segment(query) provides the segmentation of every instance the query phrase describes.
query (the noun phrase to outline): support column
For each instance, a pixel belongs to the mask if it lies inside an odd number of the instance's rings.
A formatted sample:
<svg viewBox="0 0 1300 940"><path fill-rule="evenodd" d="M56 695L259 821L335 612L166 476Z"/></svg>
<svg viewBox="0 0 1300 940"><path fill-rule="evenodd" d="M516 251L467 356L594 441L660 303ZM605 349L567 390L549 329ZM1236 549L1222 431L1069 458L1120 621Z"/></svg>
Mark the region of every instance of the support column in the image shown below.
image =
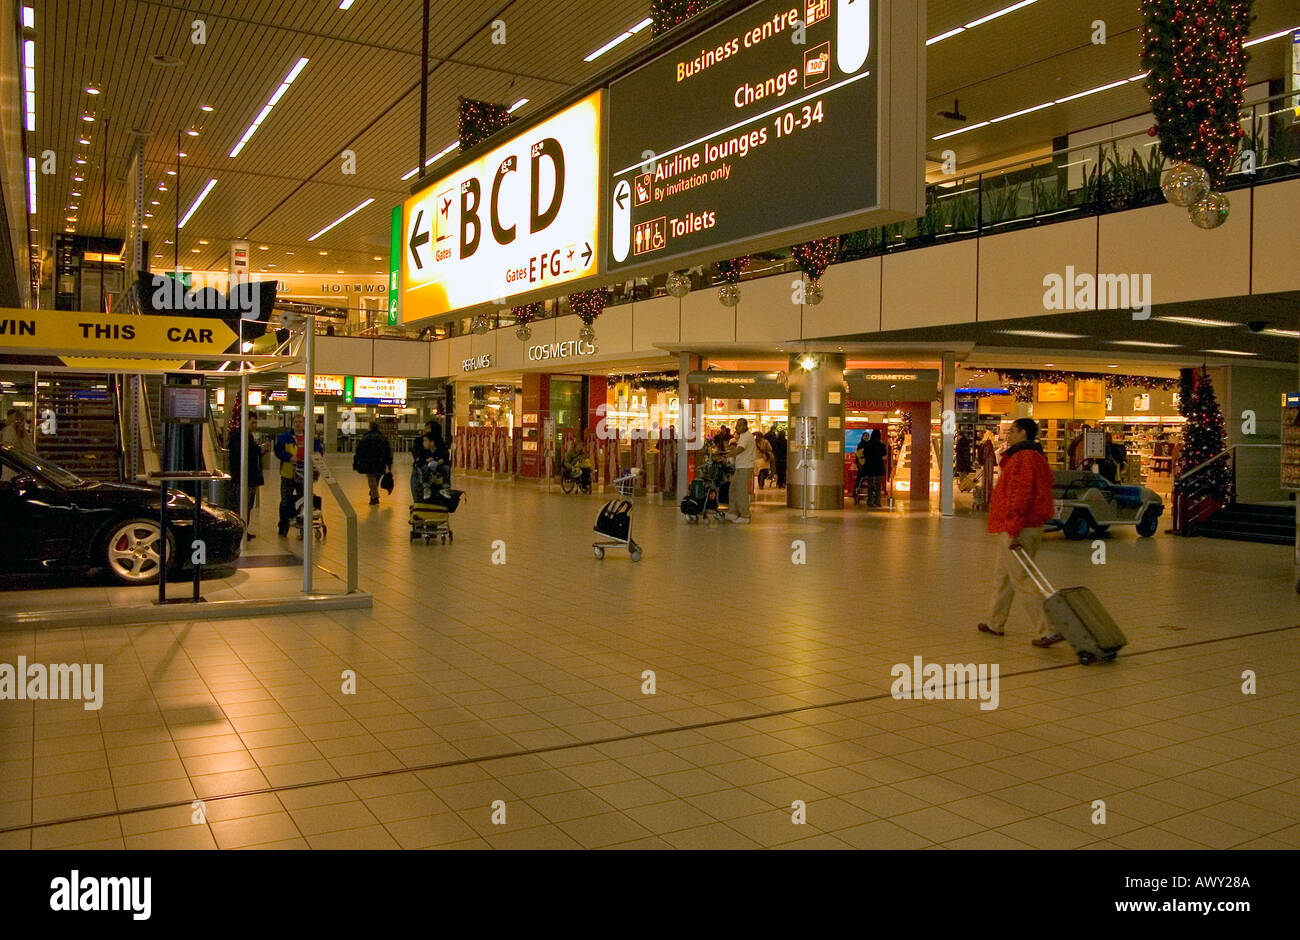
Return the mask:
<svg viewBox="0 0 1300 940"><path fill-rule="evenodd" d="M956 357L951 353L945 353L942 360L941 373L942 402L941 417L941 448L940 511L942 516L949 517L954 516L954 461L955 439L955 391Z"/></svg>
<svg viewBox="0 0 1300 940"><path fill-rule="evenodd" d="M930 465L931 461L930 439L932 406L930 402L908 404L908 410L911 416L912 426L910 444L910 483L909 502L929 502Z"/></svg>
<svg viewBox="0 0 1300 940"><path fill-rule="evenodd" d="M844 413L847 385L844 375L847 358L842 354L817 353L811 369L805 369L800 355L790 355L788 364L789 418L791 434L795 434L800 418L812 418L815 423L818 446L817 456L812 459L791 447L787 471L787 507L842 510L844 505ZM808 463L803 469L798 469L799 461Z"/></svg>
<svg viewBox="0 0 1300 940"><path fill-rule="evenodd" d="M338 419L339 408L337 403L333 401L327 401L324 405L324 441L323 446L327 455L337 453Z"/></svg>
<svg viewBox="0 0 1300 940"><path fill-rule="evenodd" d="M694 358L688 353L679 353L679 383L678 387L679 413L677 417L678 438L677 443L676 498L679 502L686 497L689 486L689 445L699 441L704 429L694 423L696 411L691 407L688 376Z"/></svg>

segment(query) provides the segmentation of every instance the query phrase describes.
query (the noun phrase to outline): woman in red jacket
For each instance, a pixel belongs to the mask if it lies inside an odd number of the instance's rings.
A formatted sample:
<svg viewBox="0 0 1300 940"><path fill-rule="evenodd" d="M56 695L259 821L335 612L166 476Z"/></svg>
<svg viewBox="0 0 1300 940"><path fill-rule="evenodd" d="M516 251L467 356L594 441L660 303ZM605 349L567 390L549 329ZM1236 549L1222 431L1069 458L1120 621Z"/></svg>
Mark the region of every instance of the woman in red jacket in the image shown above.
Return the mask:
<svg viewBox="0 0 1300 940"><path fill-rule="evenodd" d="M1013 598L1019 592L1038 630L1033 646L1048 647L1064 638L1049 629L1043 610L1043 598L1023 567L1011 554L1020 548L1032 559L1041 544L1044 523L1052 517L1054 509L1052 490L1053 474L1037 440L1038 427L1035 421L1022 417L1014 422L1008 433L1009 446L1001 458L999 475L992 497L987 531L998 536L999 544L996 558L994 587L988 622L978 624L979 631L1002 637Z"/></svg>

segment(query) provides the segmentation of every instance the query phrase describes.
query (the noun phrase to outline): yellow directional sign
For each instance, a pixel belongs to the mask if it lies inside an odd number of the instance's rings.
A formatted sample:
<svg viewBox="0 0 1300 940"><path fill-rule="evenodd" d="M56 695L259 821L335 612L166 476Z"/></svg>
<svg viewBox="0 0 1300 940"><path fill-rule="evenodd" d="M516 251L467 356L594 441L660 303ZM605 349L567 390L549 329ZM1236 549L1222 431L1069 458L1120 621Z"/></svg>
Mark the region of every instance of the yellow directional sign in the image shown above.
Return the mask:
<svg viewBox="0 0 1300 940"><path fill-rule="evenodd" d="M105 314L71 311L11 309L0 308L0 350L11 348L46 351L56 354L84 352L97 356L121 354L178 357L183 360L221 355L238 339L237 334L219 318Z"/></svg>

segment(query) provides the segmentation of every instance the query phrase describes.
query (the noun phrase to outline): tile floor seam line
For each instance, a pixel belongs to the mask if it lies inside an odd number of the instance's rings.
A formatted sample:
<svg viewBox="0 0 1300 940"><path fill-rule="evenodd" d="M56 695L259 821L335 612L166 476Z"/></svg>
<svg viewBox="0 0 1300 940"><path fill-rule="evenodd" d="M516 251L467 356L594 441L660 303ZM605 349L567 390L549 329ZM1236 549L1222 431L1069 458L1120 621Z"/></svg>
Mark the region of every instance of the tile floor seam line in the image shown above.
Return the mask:
<svg viewBox="0 0 1300 940"><path fill-rule="evenodd" d="M583 742L572 742L479 757L471 757L425 765L337 777L331 780L311 781L218 795L205 799L205 803L256 795L272 794L334 783L345 783L394 775L485 763L495 760L501 760L641 739L654 736L741 723L823 709L843 707L892 698L892 692L820 704L812 704L755 714L629 734ZM176 801L131 810L92 814L0 829L0 834L30 830L68 823L86 821L147 811L192 805L192 801ZM1299 629L1300 625L1274 628L1234 636L1194 641L1179 646L1140 651L1128 655L1132 657L1193 646L1265 635ZM1064 662L1007 673L1007 678L1042 673L1079 666L1078 662Z"/></svg>

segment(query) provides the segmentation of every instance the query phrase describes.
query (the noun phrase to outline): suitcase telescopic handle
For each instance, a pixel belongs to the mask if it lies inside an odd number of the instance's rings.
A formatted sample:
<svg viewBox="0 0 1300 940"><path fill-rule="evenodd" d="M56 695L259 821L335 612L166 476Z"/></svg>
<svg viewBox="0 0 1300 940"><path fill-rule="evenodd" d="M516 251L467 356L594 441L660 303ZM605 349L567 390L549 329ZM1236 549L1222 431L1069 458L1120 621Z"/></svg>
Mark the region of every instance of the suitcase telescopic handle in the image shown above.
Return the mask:
<svg viewBox="0 0 1300 940"><path fill-rule="evenodd" d="M1011 552L1017 559L1035 585L1045 598L1049 598L1057 592L1055 590L1035 563L1022 548L1016 548Z"/></svg>

